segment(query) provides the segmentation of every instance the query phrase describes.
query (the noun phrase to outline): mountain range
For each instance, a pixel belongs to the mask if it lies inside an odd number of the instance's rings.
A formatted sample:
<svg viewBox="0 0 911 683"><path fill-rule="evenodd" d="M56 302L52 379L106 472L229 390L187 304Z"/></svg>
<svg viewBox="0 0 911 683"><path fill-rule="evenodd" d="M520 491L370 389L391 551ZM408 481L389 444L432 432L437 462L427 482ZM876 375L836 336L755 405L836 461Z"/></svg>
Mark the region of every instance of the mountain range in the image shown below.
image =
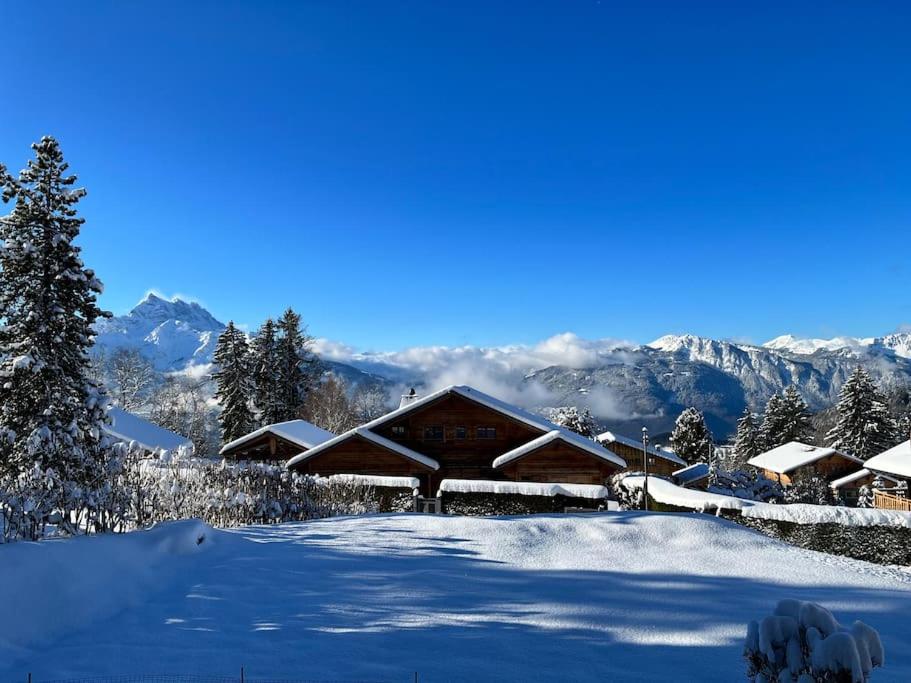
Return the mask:
<svg viewBox="0 0 911 683"><path fill-rule="evenodd" d="M472 347L439 347L383 353L360 353L320 339L315 347L327 368L353 385L368 384L383 387L394 404L397 393L412 385L423 391L454 383L470 383L532 410L557 405L583 405L589 407L604 427L635 434L644 425L658 433L668 431L682 408L692 405L702 410L716 435L728 435L745 407L760 411L770 396L795 383L812 409L821 410L835 403L842 382L857 365L864 365L883 386L911 384L911 331L870 338L801 339L787 334L760 346L688 335L667 335L643 346L609 340L586 341L569 334L559 335L535 347L518 346L483 349ZM205 376L210 371L215 342L224 325L197 303L149 294L127 314L98 322L96 348L103 352L125 347L135 348L146 356L160 373L183 372Z"/></svg>

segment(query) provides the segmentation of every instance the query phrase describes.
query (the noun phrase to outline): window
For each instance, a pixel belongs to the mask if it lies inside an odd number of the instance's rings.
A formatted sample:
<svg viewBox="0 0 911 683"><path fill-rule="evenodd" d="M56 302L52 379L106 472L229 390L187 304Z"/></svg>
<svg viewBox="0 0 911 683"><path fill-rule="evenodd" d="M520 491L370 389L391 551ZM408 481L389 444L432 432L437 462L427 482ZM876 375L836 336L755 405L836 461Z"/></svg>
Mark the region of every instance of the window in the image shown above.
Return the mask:
<svg viewBox="0 0 911 683"><path fill-rule="evenodd" d="M476 434L478 439L496 439L496 428L494 427L482 426L484 427L476 427Z"/></svg>
<svg viewBox="0 0 911 683"><path fill-rule="evenodd" d="M405 436L406 431L404 425L396 425L391 428L392 435L396 436Z"/></svg>
<svg viewBox="0 0 911 683"><path fill-rule="evenodd" d="M467 430L465 426L456 426L454 431L455 439L467 439Z"/></svg>
<svg viewBox="0 0 911 683"><path fill-rule="evenodd" d="M423 430L424 436L424 440L443 440L443 427L440 425L425 425Z"/></svg>

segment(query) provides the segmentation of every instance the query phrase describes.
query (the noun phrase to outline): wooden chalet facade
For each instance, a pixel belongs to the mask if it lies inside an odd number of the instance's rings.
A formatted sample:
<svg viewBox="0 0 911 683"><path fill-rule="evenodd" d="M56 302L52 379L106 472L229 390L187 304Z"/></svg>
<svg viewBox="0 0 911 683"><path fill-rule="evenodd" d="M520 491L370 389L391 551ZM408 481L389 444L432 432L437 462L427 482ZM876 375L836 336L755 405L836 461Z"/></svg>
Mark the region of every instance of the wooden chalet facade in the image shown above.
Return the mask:
<svg viewBox="0 0 911 683"><path fill-rule="evenodd" d="M610 475L626 467L622 457L598 444L467 386L451 386L425 397L407 401L396 411L327 441L292 458L287 466L294 470L318 475L349 474L417 477L421 483L421 495L434 497L442 480L480 480L603 485Z"/></svg>
<svg viewBox="0 0 911 683"><path fill-rule="evenodd" d="M785 486L790 486L794 480L803 476L816 475L829 482L845 477L863 467L863 460L832 448L820 447L793 441L765 452L749 460L748 464L759 469L764 476Z"/></svg>
<svg viewBox="0 0 911 683"><path fill-rule="evenodd" d="M253 460L283 462L334 437L335 435L303 420L293 420L285 422L267 425L224 445L219 454L226 458L241 460Z"/></svg>
<svg viewBox="0 0 911 683"><path fill-rule="evenodd" d="M629 470L635 472L644 471L643 452L642 444L631 438L619 435L613 432L608 431L597 435L598 442L620 456L627 462ZM649 445L646 451L648 455L648 468L649 474L671 477L676 471L688 465L672 451L666 450Z"/></svg>

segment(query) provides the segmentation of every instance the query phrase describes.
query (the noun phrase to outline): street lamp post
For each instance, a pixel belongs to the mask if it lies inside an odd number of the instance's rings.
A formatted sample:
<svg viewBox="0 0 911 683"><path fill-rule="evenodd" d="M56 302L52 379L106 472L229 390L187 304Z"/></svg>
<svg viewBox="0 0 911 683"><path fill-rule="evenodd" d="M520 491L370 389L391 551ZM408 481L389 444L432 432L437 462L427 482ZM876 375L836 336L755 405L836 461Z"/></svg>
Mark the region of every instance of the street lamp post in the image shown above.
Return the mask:
<svg viewBox="0 0 911 683"><path fill-rule="evenodd" d="M647 427L643 427L642 430L643 457L644 471L644 484L643 488L644 496L644 510L649 511L648 484L648 456L647 451L649 439Z"/></svg>

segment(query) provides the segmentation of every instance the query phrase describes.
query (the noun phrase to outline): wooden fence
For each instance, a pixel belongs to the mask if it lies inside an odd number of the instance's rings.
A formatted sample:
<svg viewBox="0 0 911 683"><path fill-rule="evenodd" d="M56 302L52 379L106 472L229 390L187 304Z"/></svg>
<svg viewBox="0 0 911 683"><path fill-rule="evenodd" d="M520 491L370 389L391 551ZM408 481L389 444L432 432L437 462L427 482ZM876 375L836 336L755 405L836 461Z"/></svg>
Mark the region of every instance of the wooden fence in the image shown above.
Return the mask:
<svg viewBox="0 0 911 683"><path fill-rule="evenodd" d="M911 499L906 498L886 493L875 489L874 494L874 508L904 511L911 511Z"/></svg>

